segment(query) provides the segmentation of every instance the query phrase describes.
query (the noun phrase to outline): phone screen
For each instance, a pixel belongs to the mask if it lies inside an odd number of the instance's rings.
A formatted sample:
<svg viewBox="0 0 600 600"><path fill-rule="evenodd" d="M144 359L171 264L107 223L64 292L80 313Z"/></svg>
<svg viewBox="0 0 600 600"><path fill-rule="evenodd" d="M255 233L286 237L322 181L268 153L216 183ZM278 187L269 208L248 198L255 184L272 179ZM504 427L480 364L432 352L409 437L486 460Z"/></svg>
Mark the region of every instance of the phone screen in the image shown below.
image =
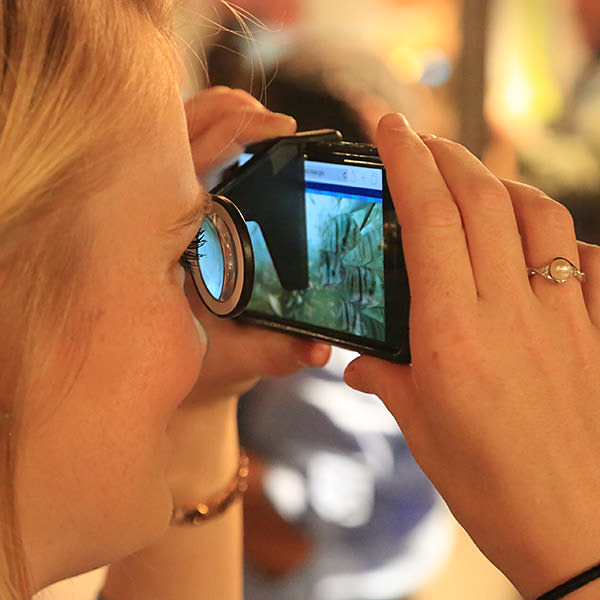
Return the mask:
<svg viewBox="0 0 600 600"><path fill-rule="evenodd" d="M304 201L305 225L297 233L305 237L308 277L304 286L283 286L259 223L252 221L247 222L255 255L255 285L248 309L307 324L386 342L383 239L383 183L381 170L306 160L304 164Z"/></svg>
<svg viewBox="0 0 600 600"><path fill-rule="evenodd" d="M408 355L408 314L409 296L399 238L399 230L385 181L383 166L374 161L345 161L316 159L285 146L272 155L250 162L251 156L243 155L241 161L250 163L239 174L216 191L229 197L238 207L246 220L254 251L255 271L253 292L244 316L268 324L291 326L294 330L346 342L349 347L382 349L383 353Z"/></svg>

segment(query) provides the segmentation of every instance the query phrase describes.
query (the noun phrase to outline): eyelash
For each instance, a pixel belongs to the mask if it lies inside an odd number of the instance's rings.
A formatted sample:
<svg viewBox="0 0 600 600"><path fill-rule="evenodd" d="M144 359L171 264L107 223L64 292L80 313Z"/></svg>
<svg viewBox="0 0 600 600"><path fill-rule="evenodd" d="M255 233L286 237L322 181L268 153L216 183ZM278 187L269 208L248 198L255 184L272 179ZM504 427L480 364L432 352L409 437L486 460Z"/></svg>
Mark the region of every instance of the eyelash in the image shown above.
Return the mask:
<svg viewBox="0 0 600 600"><path fill-rule="evenodd" d="M198 248L202 247L206 242L204 229L200 228L186 249L182 254L179 260L179 263L186 272L191 272L194 264L198 259L203 257L205 255L198 253Z"/></svg>

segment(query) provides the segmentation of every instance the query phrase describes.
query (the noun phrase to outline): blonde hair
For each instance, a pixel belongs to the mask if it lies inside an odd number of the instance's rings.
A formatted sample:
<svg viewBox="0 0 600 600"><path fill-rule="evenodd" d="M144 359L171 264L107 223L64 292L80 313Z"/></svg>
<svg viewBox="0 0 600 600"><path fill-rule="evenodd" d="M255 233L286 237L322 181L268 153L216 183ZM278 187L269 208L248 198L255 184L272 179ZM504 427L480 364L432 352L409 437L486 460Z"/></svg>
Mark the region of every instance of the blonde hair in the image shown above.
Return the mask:
<svg viewBox="0 0 600 600"><path fill-rule="evenodd" d="M33 373L38 369L35 337L40 323L52 318L54 336L58 339L76 335L83 318L76 317L73 308L77 292L77 274L86 234L78 227L79 205L110 175L111 157L125 142L124 133L149 118L156 118L157 99L166 98L173 88L175 76L171 38L172 0L0 0L0 281L2 285L2 305L0 309L0 523L0 600L23 600L31 596L19 534L14 483L20 406Z"/></svg>

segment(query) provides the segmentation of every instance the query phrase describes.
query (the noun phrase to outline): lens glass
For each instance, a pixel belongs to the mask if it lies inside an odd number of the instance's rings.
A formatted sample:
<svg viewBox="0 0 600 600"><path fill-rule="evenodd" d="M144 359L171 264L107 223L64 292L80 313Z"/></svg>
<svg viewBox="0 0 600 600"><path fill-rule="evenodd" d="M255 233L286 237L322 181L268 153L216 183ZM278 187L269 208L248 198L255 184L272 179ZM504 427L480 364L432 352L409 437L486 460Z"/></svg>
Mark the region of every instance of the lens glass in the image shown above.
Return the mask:
<svg viewBox="0 0 600 600"><path fill-rule="evenodd" d="M216 299L221 299L223 291L225 272L225 262L223 249L219 233L212 219L212 215L207 215L202 224L202 228L204 231L204 243L198 248L199 258L199 267L203 281L210 294Z"/></svg>

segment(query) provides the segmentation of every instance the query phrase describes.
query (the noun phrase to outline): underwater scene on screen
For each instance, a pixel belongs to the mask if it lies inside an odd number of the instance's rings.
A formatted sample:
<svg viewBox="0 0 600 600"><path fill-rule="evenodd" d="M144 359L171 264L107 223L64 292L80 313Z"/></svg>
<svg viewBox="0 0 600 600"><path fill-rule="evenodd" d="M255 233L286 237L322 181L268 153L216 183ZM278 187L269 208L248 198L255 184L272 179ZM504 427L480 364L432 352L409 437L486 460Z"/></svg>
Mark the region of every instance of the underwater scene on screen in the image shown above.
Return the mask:
<svg viewBox="0 0 600 600"><path fill-rule="evenodd" d="M303 323L382 341L386 341L383 238L383 216L382 203L371 197L326 190L307 190L305 197L309 284L305 289L287 290L282 287L260 226L252 221L247 223L251 238L255 257L255 279L253 293L247 309Z"/></svg>

